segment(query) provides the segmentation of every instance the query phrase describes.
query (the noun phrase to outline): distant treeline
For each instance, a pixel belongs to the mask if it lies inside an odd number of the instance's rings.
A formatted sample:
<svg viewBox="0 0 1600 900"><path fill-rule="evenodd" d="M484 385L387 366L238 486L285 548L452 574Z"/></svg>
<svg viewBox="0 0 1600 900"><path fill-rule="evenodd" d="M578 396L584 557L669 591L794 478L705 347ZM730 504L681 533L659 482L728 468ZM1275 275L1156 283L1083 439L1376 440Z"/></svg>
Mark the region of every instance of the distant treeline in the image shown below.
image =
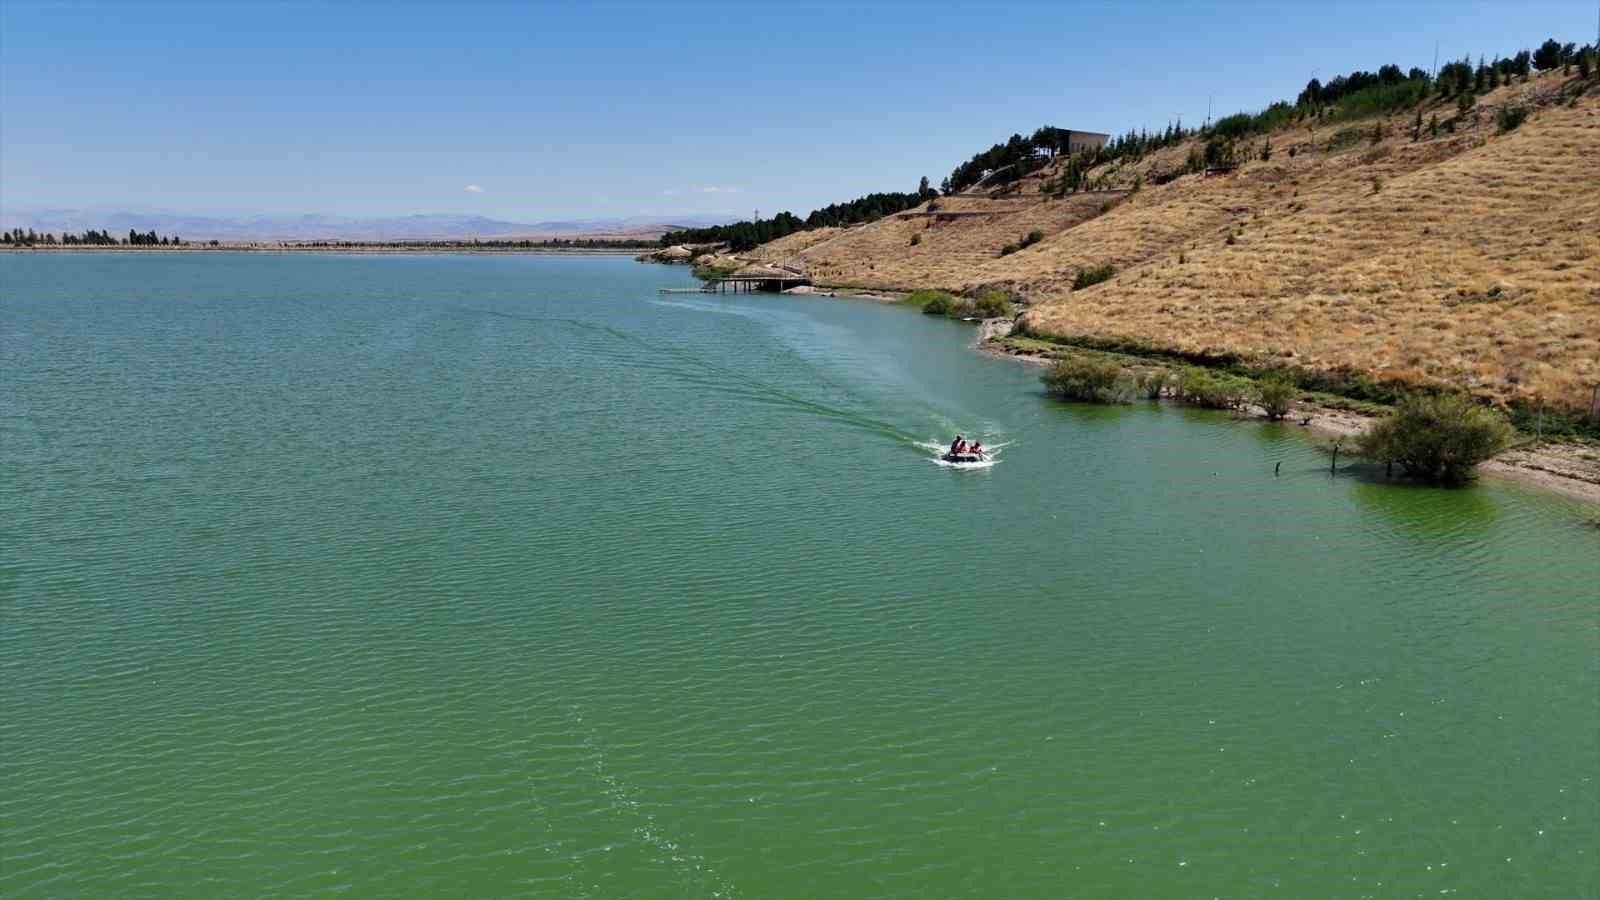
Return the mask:
<svg viewBox="0 0 1600 900"><path fill-rule="evenodd" d="M732 252L741 252L796 232L823 227L850 225L874 221L885 216L911 209L940 195L928 185L928 178L923 178L916 193L874 193L843 203L834 204L814 211L804 220L786 211L773 217L754 221L742 221L731 224L670 232L662 236L658 245L727 243Z"/></svg>
<svg viewBox="0 0 1600 900"><path fill-rule="evenodd" d="M1230 142L1254 134L1263 134L1306 119L1341 121L1412 108L1433 94L1448 98L1487 92L1517 76L1525 80L1532 69L1577 68L1584 79L1600 73L1600 60L1593 45L1581 48L1549 38L1538 49L1473 65L1468 58L1441 67L1436 78L1418 67L1405 72L1396 64L1383 65L1375 72L1360 70L1333 78L1325 84L1313 77L1293 102L1279 100L1259 112L1230 114L1197 130L1185 129L1180 121L1159 132L1131 131L1099 148L1072 156L1055 188L1063 193L1085 186L1082 173L1101 163L1128 158L1136 160L1151 152L1198 135L1207 139L1207 148L1196 153L1184 169L1191 171L1209 165L1229 165L1235 162ZM958 165L940 186L947 195L986 181L997 186L1009 184L1048 165L1066 150L1068 131L1046 125L1027 137L1017 134Z"/></svg>
<svg viewBox="0 0 1600 900"><path fill-rule="evenodd" d="M38 234L32 229L17 228L0 234L0 245L29 246L76 246L83 245L106 246L183 246L184 242L177 236L158 236L154 230L144 233L130 230L124 238L113 237L107 231L90 229L79 234L63 233L58 241L53 233Z"/></svg>
<svg viewBox="0 0 1600 900"><path fill-rule="evenodd" d="M292 248L345 249L378 248L389 249L615 249L619 250L652 249L658 245L655 241L640 239L553 238L540 240L523 239L517 240L489 240L475 239L453 240L355 241L302 241L282 242L283 246Z"/></svg>

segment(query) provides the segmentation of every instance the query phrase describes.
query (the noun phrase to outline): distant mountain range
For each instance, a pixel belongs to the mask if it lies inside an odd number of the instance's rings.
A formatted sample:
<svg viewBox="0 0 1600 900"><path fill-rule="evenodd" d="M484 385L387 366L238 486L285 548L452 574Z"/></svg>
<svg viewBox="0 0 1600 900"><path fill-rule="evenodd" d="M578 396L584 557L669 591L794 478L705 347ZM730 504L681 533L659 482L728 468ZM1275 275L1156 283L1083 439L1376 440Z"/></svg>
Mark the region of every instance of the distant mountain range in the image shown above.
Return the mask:
<svg viewBox="0 0 1600 900"><path fill-rule="evenodd" d="M130 230L180 236L187 240L407 240L525 237L570 237L585 235L650 236L680 227L700 227L728 223L731 217L699 214L582 219L520 223L477 216L426 214L384 218L359 218L323 215L231 217L194 215L170 212L144 212L65 209L38 209L0 212L0 230L32 229L40 233L81 232L92 228L120 236Z"/></svg>

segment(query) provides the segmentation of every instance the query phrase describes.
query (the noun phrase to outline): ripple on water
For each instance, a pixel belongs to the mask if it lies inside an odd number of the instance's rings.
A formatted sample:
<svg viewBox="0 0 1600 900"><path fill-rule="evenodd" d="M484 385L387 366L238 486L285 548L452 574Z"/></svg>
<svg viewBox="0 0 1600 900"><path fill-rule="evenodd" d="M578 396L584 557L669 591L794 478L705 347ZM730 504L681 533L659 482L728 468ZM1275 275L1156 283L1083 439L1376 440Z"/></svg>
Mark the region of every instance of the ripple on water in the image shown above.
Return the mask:
<svg viewBox="0 0 1600 900"><path fill-rule="evenodd" d="M1031 373L964 351L969 333L878 305L731 298L694 310L651 304L663 270L597 261L216 257L192 260L0 258L9 292L6 329L11 478L0 481L9 558L0 577L0 891L8 896L448 892L579 894L986 896L1184 896L1325 893L1331 883L1382 896L1472 888L1503 896L1582 895L1596 837L1596 555L1568 508L1488 483L1463 492L1407 488L1349 470L1328 478L1325 456L1295 433L1165 408L1079 409L1041 399ZM922 464L953 430L1012 445L982 477L945 477Z"/></svg>

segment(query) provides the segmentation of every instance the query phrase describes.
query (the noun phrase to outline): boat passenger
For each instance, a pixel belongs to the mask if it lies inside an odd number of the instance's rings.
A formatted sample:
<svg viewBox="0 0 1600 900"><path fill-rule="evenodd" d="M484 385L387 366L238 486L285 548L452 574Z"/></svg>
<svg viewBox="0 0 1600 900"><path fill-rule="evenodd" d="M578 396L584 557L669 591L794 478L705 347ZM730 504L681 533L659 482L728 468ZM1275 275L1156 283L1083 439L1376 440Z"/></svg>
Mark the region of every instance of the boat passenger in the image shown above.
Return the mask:
<svg viewBox="0 0 1600 900"><path fill-rule="evenodd" d="M984 452L980 441L974 441L967 449L968 453L975 455L981 460Z"/></svg>
<svg viewBox="0 0 1600 900"><path fill-rule="evenodd" d="M958 454L964 451L965 447L965 442L963 436L958 434L952 443L949 452L952 454Z"/></svg>

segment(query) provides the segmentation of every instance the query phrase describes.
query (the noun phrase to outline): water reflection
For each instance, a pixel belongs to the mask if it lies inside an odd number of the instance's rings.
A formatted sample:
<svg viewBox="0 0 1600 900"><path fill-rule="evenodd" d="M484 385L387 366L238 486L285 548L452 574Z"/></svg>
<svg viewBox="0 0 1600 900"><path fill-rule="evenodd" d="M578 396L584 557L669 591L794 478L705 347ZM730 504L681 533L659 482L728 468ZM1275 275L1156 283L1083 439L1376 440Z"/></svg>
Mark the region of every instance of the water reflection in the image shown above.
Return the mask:
<svg viewBox="0 0 1600 900"><path fill-rule="evenodd" d="M1350 494L1362 508L1376 512L1396 535L1432 544L1442 538L1465 538L1481 539L1493 532L1501 511L1499 505L1488 491L1480 486L1443 487L1424 484L1398 476L1386 478L1382 465L1361 463L1339 469L1339 477L1353 481Z"/></svg>

